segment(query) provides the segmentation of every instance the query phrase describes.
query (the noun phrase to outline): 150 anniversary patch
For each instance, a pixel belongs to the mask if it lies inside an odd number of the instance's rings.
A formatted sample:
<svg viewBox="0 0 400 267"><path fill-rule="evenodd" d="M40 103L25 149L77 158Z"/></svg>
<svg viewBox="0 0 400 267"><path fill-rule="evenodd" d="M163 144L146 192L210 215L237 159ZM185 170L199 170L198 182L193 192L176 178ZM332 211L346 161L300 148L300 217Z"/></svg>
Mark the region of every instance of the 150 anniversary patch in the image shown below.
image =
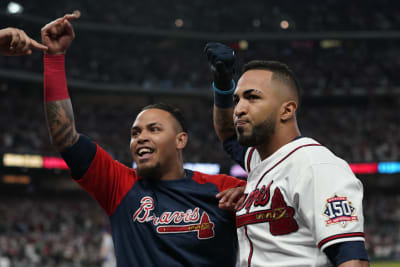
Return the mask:
<svg viewBox="0 0 400 267"><path fill-rule="evenodd" d="M334 195L333 197L327 199L326 207L323 214L329 218L325 221L327 226L335 224L339 224L344 227L350 222L354 221L358 221L358 217L354 215L355 213L355 209L350 202L347 197Z"/></svg>

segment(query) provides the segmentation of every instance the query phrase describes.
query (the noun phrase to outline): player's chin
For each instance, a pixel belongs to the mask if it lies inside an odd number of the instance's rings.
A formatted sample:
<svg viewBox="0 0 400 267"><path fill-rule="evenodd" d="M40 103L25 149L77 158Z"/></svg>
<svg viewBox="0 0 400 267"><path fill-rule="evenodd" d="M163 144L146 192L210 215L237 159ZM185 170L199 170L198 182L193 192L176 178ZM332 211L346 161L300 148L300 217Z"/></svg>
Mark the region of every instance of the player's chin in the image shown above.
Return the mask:
<svg viewBox="0 0 400 267"><path fill-rule="evenodd" d="M137 168L145 169L149 169L154 168L157 164L156 160L152 159L136 159L135 161L137 165Z"/></svg>
<svg viewBox="0 0 400 267"><path fill-rule="evenodd" d="M243 146L250 147L255 146L255 144L253 136L249 134L242 133L238 133L237 135L237 139L240 145L241 144Z"/></svg>
<svg viewBox="0 0 400 267"><path fill-rule="evenodd" d="M142 164L138 163L137 166L137 170L138 176L145 179L156 180L160 179L162 175L160 163L156 162L154 163L146 163Z"/></svg>

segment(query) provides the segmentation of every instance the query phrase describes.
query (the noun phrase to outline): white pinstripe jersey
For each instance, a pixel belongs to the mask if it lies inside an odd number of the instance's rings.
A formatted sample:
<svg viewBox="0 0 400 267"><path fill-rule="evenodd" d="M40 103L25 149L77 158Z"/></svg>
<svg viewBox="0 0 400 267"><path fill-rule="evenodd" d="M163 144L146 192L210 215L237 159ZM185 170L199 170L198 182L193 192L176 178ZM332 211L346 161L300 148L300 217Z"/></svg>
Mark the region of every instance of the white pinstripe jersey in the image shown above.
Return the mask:
<svg viewBox="0 0 400 267"><path fill-rule="evenodd" d="M245 193L247 198L237 212L237 223L240 248L240 266L269 266L273 267L300 266L332 266L323 250L330 245L346 241L364 241L362 204L363 190L361 182L355 177L347 163L343 160L337 157L325 147L312 139L303 137L285 145L265 160L261 161L258 152L253 148L249 148L246 153L245 160L246 170L249 174Z"/></svg>

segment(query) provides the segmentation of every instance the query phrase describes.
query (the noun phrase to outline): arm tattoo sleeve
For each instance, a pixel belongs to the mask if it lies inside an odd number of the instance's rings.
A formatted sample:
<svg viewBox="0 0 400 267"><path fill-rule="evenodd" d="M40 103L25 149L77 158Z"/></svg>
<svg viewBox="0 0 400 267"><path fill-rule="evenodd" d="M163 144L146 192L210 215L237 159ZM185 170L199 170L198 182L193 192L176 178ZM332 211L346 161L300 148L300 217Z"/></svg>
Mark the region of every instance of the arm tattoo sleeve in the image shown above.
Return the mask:
<svg viewBox="0 0 400 267"><path fill-rule="evenodd" d="M71 102L70 98L58 101L48 102L45 103L45 107L48 127L50 136L53 144L56 149L61 152L70 147L77 142L79 138L79 134L76 132L73 111Z"/></svg>
<svg viewBox="0 0 400 267"><path fill-rule="evenodd" d="M221 142L222 142L236 135L233 122L233 110L232 108L224 109L214 106L213 118L215 131Z"/></svg>

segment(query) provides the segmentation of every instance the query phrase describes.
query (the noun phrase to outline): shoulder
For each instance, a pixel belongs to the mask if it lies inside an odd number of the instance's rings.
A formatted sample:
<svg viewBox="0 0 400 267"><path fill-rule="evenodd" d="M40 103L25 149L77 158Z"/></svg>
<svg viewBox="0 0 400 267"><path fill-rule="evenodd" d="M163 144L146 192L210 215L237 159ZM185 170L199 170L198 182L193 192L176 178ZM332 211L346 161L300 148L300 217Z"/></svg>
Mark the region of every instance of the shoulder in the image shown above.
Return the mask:
<svg viewBox="0 0 400 267"><path fill-rule="evenodd" d="M195 181L200 184L211 183L217 186L220 192L229 188L237 187L246 185L246 182L240 179L223 174L221 174L211 175L195 171L194 170L192 179Z"/></svg>
<svg viewBox="0 0 400 267"><path fill-rule="evenodd" d="M205 183L212 182L217 180L224 181L237 181L241 179L239 179L228 175L222 174L213 174L213 175L200 172L197 171L193 171L193 180L194 180L200 183Z"/></svg>
<svg viewBox="0 0 400 267"><path fill-rule="evenodd" d="M347 162L337 156L330 150L326 147L311 138L303 137L286 145L282 150L280 154L280 161L295 162L297 166L308 167L313 165L324 164L331 164L338 165L343 167L348 166Z"/></svg>
<svg viewBox="0 0 400 267"><path fill-rule="evenodd" d="M334 183L350 186L351 185L356 185L356 189L360 190L362 186L361 182L357 178L346 161L337 156L331 151L323 145L316 146L309 146L298 150L298 152L294 153L289 163L292 167L292 171L297 175L293 175L296 181L298 181L304 184L317 184L321 186Z"/></svg>

